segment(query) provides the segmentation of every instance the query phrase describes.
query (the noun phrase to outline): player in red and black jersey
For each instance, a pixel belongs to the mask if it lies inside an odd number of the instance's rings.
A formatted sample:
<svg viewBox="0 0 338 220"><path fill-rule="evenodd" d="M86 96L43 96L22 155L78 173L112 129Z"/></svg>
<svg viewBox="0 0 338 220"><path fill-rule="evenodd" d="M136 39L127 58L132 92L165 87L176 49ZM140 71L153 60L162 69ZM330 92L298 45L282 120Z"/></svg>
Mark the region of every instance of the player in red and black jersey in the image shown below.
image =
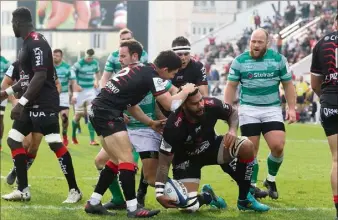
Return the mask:
<svg viewBox="0 0 338 220"><path fill-rule="evenodd" d="M337 178L338 178L337 162L338 158L337 154L338 152L338 79L338 31L335 31L323 37L316 45L313 50L311 70L311 85L313 90L320 98L321 110L320 108L321 122L327 137L332 155L331 183L335 206L337 211L337 216L336 220L338 220L338 187L337 189L338 182ZM334 23L336 30L338 30L338 14L337 13Z"/></svg>
<svg viewBox="0 0 338 220"><path fill-rule="evenodd" d="M197 88L194 93L190 94L182 106L170 115L163 132L163 137L160 149L159 162L155 186L156 187L157 199L165 208L174 208L169 198L163 194L164 186L167 181L170 164L173 163L173 178L184 183L189 193L189 200L187 209L191 211L196 211L202 204L209 204L214 200L218 199L214 193L208 193L203 190L203 194L197 195L201 174L202 167L212 165L218 165L236 181L239 187L239 193L237 207L242 210L268 211L269 207L256 201L249 191L254 157L254 145L245 137L237 137L238 121L238 114L237 110L215 98L211 98L203 97ZM227 121L229 125L229 132L223 136L217 136L215 132L215 126L218 119Z"/></svg>
<svg viewBox="0 0 338 220"><path fill-rule="evenodd" d="M43 134L50 147L55 153L59 161L62 170L67 180L69 187L69 193L68 198L63 202L68 203L74 203L79 201L82 196L76 182L71 156L67 149L62 143L60 132L58 115L59 107L59 94L55 82L55 74L51 49L48 43L40 33L34 32L32 22L32 17L28 8L20 7L14 11L12 21L14 34L18 38L20 37L24 39L23 46L19 55L20 78L30 81L28 87L11 112L11 117L14 121L13 126L9 133L7 142L12 152L12 155L16 170L18 181L18 189L9 194L2 196L3 199L13 201L29 201L31 197L28 186L27 171L27 155L22 143L25 136L32 132L37 132ZM11 95L15 92L11 86L5 90L7 95Z"/></svg>
<svg viewBox="0 0 338 220"><path fill-rule="evenodd" d="M167 110L173 109L177 102L181 103L187 98L188 94L194 90L195 84L188 84L184 86L182 91L173 96L165 89L166 81L164 80L172 79L180 67L181 62L178 56L172 51L163 51L158 55L153 64L147 65L138 63L130 65L119 72L110 79L98 95L92 102L92 106L89 112L89 118L98 136L101 137L103 147L111 159L106 163L105 168L101 171L99 180L93 193L86 205L85 210L87 213L107 215L114 215L115 213L109 212L102 206L101 201L102 196L118 173L121 184L126 201L128 213L127 217L150 217L158 214L160 210L150 210L138 207L135 190L135 176L136 166L133 161L132 152L132 146L128 136L127 130L123 115L123 111L128 110L135 119L157 131L161 130L163 125L163 121L154 121L144 114L138 104L150 91L158 102ZM135 40L128 40L121 43L119 47L127 47L131 56L137 60L141 57L143 49L140 43Z"/></svg>

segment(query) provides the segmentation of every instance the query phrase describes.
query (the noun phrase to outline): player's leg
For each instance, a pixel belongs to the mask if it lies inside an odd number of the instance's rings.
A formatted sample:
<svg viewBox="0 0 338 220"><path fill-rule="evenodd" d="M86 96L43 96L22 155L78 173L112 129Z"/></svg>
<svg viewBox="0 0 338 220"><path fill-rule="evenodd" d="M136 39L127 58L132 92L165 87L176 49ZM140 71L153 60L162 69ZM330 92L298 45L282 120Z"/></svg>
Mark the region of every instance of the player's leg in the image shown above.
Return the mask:
<svg viewBox="0 0 338 220"><path fill-rule="evenodd" d="M93 127L91 122L88 119L87 124L90 137L90 145L94 146L98 146L100 144L95 141L95 131ZM85 110L84 118L88 118L87 114L86 112L88 111ZM86 105L86 110L88 108L89 110L91 106L92 105L88 105L87 107ZM86 103L90 103L92 101L86 101Z"/></svg>
<svg viewBox="0 0 338 220"><path fill-rule="evenodd" d="M105 167L100 173L100 177L93 193L90 199L87 203L85 209L86 213L97 214L110 215L112 214L102 207L101 202L102 196L119 172L119 177L126 201L128 213L127 217L150 217L158 214L160 210L149 210L137 207L137 202L135 188L135 171L136 167L133 162L132 153L131 154L132 148L125 125L123 121L123 116L122 112L112 110L108 111L104 110L98 110L93 107L89 113L90 120L94 128L99 136L102 135L105 143L103 147L110 158L117 158L118 164L108 161Z"/></svg>
<svg viewBox="0 0 338 220"><path fill-rule="evenodd" d="M62 107L62 110L60 111L60 115L62 123L62 131L63 143L67 148L68 146L68 139L67 135L69 123L68 119L69 113L69 108Z"/></svg>
<svg viewBox="0 0 338 220"><path fill-rule="evenodd" d="M4 116L5 110L7 103L7 99L3 101L2 101L0 105L0 151L2 151L2 140L4 129Z"/></svg>
<svg viewBox="0 0 338 220"><path fill-rule="evenodd" d="M255 153L255 159L253 168L253 172L251 182L251 190L250 188L251 193L256 197L254 198L264 198L268 195L267 192L263 191L257 187L257 182L259 170L259 165L257 157L259 149L259 145L261 130L261 122L257 116L257 109L252 110L252 107L243 106L245 107L240 106L239 111L239 122L241 133L242 136L246 136L254 145Z"/></svg>
<svg viewBox="0 0 338 220"><path fill-rule="evenodd" d="M276 180L275 180L279 170L284 158L285 133L285 128L282 115L281 109L278 107L267 107L267 111L264 112L264 116L262 125L262 132L265 139L270 149L270 153L267 158L268 174L266 179L264 182L264 186L268 188L269 196L273 199L278 199L278 193L276 184Z"/></svg>
<svg viewBox="0 0 338 220"><path fill-rule="evenodd" d="M57 113L51 114L46 113L44 117L37 118L32 122L37 124L41 128L41 132L45 137L45 139L48 144L50 148L55 154L59 162L60 167L67 181L69 189L69 193L67 199L62 203L75 203L81 200L82 194L77 184L76 180L71 156L67 148L63 145L60 134L59 118Z"/></svg>
<svg viewBox="0 0 338 220"><path fill-rule="evenodd" d="M250 192L251 181L252 171L254 163L255 150L252 142L247 138L247 137L238 137L233 147L224 146L223 142L221 143L218 154L218 163L221 164L222 169L226 172L237 182L239 189L238 199L237 203L237 207L241 210L252 210L262 212L268 211L271 208L257 201Z"/></svg>
<svg viewBox="0 0 338 220"><path fill-rule="evenodd" d="M27 170L27 158L26 151L23 146L23 141L25 136L26 136L30 133L33 126L29 116L29 112L25 109L20 120L15 120L12 128L9 132L7 140L7 143L11 150L15 168L18 180L18 186L16 191L15 189L12 193L2 196L3 199L11 201L29 201L31 197L28 185Z"/></svg>
<svg viewBox="0 0 338 220"><path fill-rule="evenodd" d="M84 108L85 100L86 98L84 93L83 92L79 92L76 103L74 105L74 116L72 122L72 140L73 144L78 144L78 141L76 135L77 130L79 127L79 123L82 116L83 118L84 114Z"/></svg>
<svg viewBox="0 0 338 220"><path fill-rule="evenodd" d="M75 29L88 29L91 16L90 6L89 1L74 1L74 6L77 14L77 18L75 26Z"/></svg>

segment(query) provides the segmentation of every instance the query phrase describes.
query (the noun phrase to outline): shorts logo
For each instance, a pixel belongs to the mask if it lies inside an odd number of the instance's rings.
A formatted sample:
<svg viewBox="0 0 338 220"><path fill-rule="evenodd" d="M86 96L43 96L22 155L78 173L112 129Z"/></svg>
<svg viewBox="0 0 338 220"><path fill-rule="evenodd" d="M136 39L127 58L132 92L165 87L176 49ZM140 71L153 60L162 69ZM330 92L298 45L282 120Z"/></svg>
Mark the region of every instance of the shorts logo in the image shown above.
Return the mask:
<svg viewBox="0 0 338 220"><path fill-rule="evenodd" d="M114 127L114 122L113 121L110 121L109 120L108 125L110 128L111 129L115 128Z"/></svg>
<svg viewBox="0 0 338 220"><path fill-rule="evenodd" d="M46 114L43 112L36 112L30 111L29 115L31 116L29 117L36 117L34 118L41 117L46 117Z"/></svg>
<svg viewBox="0 0 338 220"><path fill-rule="evenodd" d="M323 109L324 115L327 117L335 115L338 115L338 109L324 108Z"/></svg>

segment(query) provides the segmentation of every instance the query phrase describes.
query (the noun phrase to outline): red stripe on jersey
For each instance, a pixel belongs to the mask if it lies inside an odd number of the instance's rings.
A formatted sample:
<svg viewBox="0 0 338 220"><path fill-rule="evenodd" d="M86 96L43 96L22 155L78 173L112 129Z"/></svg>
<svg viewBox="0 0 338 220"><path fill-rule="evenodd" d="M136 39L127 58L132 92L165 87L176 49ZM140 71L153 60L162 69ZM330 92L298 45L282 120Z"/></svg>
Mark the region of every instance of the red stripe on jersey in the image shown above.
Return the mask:
<svg viewBox="0 0 338 220"><path fill-rule="evenodd" d="M167 92L166 90L162 90L162 91L157 92L152 95L155 97L161 95Z"/></svg>
<svg viewBox="0 0 338 220"><path fill-rule="evenodd" d="M331 51L335 53L335 49L331 48L322 49L325 51Z"/></svg>
<svg viewBox="0 0 338 220"><path fill-rule="evenodd" d="M323 45L331 45L335 47L336 48L338 48L338 44L337 44L333 42L325 42L327 43L323 43Z"/></svg>
<svg viewBox="0 0 338 220"><path fill-rule="evenodd" d="M12 157L13 158L14 158L18 155L22 154L26 154L26 152L24 148L22 146L21 148L15 149L11 151Z"/></svg>
<svg viewBox="0 0 338 220"><path fill-rule="evenodd" d="M206 81L204 82L200 82L196 84L197 86L204 85L208 85L208 82Z"/></svg>

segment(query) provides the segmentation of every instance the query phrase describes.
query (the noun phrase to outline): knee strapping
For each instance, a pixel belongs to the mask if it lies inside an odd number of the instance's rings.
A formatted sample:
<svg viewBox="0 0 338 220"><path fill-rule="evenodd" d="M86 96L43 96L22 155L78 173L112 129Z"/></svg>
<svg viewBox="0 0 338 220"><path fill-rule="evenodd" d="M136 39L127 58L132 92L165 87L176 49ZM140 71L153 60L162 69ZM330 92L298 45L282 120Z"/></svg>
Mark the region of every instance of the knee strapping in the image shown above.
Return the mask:
<svg viewBox="0 0 338 220"><path fill-rule="evenodd" d="M11 129L8 134L8 140L9 138L17 142L22 143L25 137L22 133L15 129Z"/></svg>
<svg viewBox="0 0 338 220"><path fill-rule="evenodd" d="M15 140L10 137L7 138L7 143L10 149L13 150L17 149L22 148L22 142L19 142Z"/></svg>
<svg viewBox="0 0 338 220"><path fill-rule="evenodd" d="M188 204L186 206L181 208L183 210L192 212L196 212L200 207L199 200L198 202L197 192L191 192L189 193Z"/></svg>
<svg viewBox="0 0 338 220"><path fill-rule="evenodd" d="M62 143L62 142L60 134L52 133L54 134L49 134L45 136L45 139L48 144L55 143Z"/></svg>

